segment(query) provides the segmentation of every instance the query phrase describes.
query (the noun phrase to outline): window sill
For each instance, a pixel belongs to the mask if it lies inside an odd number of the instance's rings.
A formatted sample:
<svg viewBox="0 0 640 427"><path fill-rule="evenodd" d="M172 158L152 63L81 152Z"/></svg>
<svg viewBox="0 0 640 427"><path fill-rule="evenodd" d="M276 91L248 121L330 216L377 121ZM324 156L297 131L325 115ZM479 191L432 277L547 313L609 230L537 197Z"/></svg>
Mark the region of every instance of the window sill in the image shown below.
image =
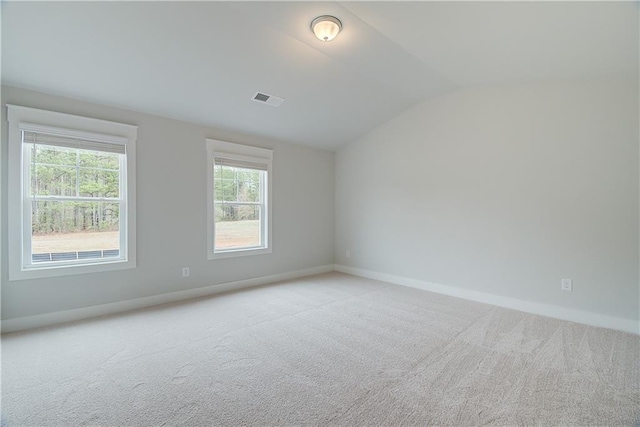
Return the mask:
<svg viewBox="0 0 640 427"><path fill-rule="evenodd" d="M246 256L266 254L273 252L270 247L266 248L240 249L235 250L231 250L219 252L209 252L208 257L209 260L232 258Z"/></svg>
<svg viewBox="0 0 640 427"><path fill-rule="evenodd" d="M9 281L14 281L36 279L56 277L81 274L95 273L134 268L137 266L134 260L115 260L113 261L79 265L62 265L40 266L32 268L25 268L18 270L9 272Z"/></svg>

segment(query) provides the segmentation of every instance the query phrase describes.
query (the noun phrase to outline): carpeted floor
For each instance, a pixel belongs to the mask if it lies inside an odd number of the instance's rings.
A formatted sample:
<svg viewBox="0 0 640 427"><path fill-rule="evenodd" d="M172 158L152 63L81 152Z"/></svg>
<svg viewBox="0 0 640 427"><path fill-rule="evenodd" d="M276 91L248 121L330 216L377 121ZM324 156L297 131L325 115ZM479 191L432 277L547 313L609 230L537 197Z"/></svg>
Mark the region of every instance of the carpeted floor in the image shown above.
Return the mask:
<svg viewBox="0 0 640 427"><path fill-rule="evenodd" d="M6 426L27 425L361 425L633 425L640 420L640 336L556 320L337 273L330 273L243 291L44 329L2 336L2 419Z"/></svg>

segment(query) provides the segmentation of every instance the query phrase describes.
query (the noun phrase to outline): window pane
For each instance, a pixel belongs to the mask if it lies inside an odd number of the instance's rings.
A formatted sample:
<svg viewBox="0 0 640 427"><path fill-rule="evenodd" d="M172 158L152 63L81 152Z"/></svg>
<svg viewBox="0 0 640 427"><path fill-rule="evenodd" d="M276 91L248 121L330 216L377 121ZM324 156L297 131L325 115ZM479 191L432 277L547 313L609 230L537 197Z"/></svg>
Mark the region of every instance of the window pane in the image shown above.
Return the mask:
<svg viewBox="0 0 640 427"><path fill-rule="evenodd" d="M237 184L238 184L236 180L231 180L223 179L219 180L221 187L222 200L229 202L233 202L237 201Z"/></svg>
<svg viewBox="0 0 640 427"><path fill-rule="evenodd" d="M245 202L260 202L260 185L253 182L242 181L238 183L238 201Z"/></svg>
<svg viewBox="0 0 640 427"><path fill-rule="evenodd" d="M76 196L76 168L72 166L48 166L37 164L32 168L31 175L31 194L40 195L72 196Z"/></svg>
<svg viewBox="0 0 640 427"><path fill-rule="evenodd" d="M214 178L215 200L229 202L261 202L261 180L264 175L263 171L233 167L223 166L216 166L214 169Z"/></svg>
<svg viewBox="0 0 640 427"><path fill-rule="evenodd" d="M238 189L238 200L245 202L261 202L261 180L265 173L266 172L246 169L239 169L238 176L239 176Z"/></svg>
<svg viewBox="0 0 640 427"><path fill-rule="evenodd" d="M79 188L80 196L87 197L119 197L119 172L115 171L99 169L79 169Z"/></svg>
<svg viewBox="0 0 640 427"><path fill-rule="evenodd" d="M37 145L31 149L32 155L31 188L32 194L43 196L53 195L58 196L111 197L119 197L119 184L120 154L110 153ZM79 169L80 164L83 168Z"/></svg>
<svg viewBox="0 0 640 427"><path fill-rule="evenodd" d="M119 257L120 253L119 214L120 208L119 202L81 202L59 201L33 201L32 206L32 262L57 261L112 257Z"/></svg>
<svg viewBox="0 0 640 427"><path fill-rule="evenodd" d="M35 146L31 144L32 161L43 164L68 165L76 165L77 157L77 150L68 148L35 144Z"/></svg>
<svg viewBox="0 0 640 427"><path fill-rule="evenodd" d="M256 170L252 169L248 169L238 168L238 179L241 181L259 182L260 176L261 171Z"/></svg>
<svg viewBox="0 0 640 427"><path fill-rule="evenodd" d="M79 166L83 167L104 169L119 170L119 154L95 151L83 150L79 150Z"/></svg>
<svg viewBox="0 0 640 427"><path fill-rule="evenodd" d="M216 201L237 201L236 196L236 191L237 181L233 180L225 179L218 179L214 181L214 193Z"/></svg>
<svg viewBox="0 0 640 427"><path fill-rule="evenodd" d="M215 205L215 249L222 249L248 247L261 246L260 219L260 213L261 207L253 205Z"/></svg>
<svg viewBox="0 0 640 427"><path fill-rule="evenodd" d="M221 166L221 177L225 179L236 179L236 168L231 167L227 166Z"/></svg>

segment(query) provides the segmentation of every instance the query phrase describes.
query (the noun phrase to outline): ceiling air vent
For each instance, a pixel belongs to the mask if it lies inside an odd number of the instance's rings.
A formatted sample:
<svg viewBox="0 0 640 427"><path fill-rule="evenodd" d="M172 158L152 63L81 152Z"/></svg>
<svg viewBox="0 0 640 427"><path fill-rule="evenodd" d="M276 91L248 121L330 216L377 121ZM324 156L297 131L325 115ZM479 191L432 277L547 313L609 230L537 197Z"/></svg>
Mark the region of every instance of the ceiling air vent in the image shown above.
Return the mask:
<svg viewBox="0 0 640 427"><path fill-rule="evenodd" d="M257 102L264 103L264 104L276 107L280 105L281 105L284 100L283 98L258 92L253 98L253 100Z"/></svg>

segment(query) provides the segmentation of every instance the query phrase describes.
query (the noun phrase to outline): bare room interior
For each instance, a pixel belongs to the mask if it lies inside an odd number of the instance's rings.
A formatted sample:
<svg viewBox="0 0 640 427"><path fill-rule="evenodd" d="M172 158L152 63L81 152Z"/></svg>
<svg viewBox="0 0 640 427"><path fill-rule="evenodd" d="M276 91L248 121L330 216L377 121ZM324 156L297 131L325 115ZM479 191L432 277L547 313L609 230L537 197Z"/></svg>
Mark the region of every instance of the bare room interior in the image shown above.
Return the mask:
<svg viewBox="0 0 640 427"><path fill-rule="evenodd" d="M292 426L640 425L640 164L639 2L427 2L35 2L2 1L0 156L1 401L0 426L159 425Z"/></svg>

